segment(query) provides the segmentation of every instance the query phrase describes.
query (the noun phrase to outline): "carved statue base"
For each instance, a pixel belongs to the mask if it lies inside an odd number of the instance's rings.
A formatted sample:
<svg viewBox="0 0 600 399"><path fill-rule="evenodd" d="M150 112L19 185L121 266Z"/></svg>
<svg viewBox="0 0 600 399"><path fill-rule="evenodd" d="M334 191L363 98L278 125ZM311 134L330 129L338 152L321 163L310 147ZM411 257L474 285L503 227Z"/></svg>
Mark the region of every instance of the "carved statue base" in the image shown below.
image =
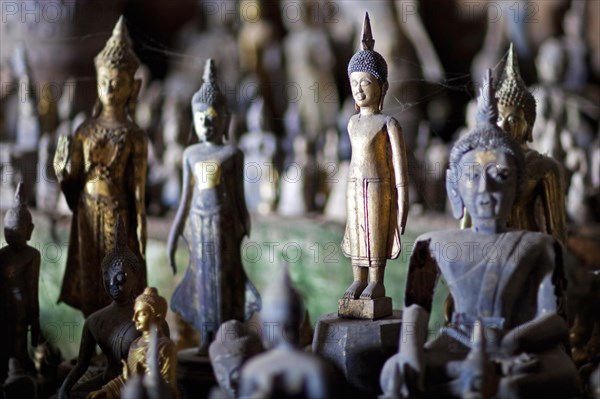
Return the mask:
<svg viewBox="0 0 600 399"><path fill-rule="evenodd" d="M375 398L381 393L379 385L379 376L385 361L397 351L399 339L402 314L400 310L394 310L392 315L378 320L362 320L342 318L334 313L321 316L317 322L311 350L316 354L326 358L342 371L348 382L350 391L356 393L356 397L367 398Z"/></svg>
<svg viewBox="0 0 600 399"><path fill-rule="evenodd" d="M177 377L178 384L185 398L203 398L207 397L212 388L218 385L208 356L204 356L198 355L198 348L190 348L178 352Z"/></svg>
<svg viewBox="0 0 600 399"><path fill-rule="evenodd" d="M392 301L390 297L383 297L369 300L361 299L341 298L338 302L338 316L343 318L356 319L363 319L374 320L393 315L392 314Z"/></svg>

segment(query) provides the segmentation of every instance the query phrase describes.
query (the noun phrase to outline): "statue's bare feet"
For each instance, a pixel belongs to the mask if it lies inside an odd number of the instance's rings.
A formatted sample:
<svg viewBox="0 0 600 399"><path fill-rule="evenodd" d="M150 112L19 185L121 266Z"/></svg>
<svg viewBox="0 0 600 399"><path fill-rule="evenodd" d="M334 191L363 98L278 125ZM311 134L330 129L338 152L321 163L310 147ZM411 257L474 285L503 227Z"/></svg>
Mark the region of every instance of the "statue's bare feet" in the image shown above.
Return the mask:
<svg viewBox="0 0 600 399"><path fill-rule="evenodd" d="M374 299L378 298L386 296L385 295L385 289L383 284L378 282L369 282L369 283L360 296L360 299Z"/></svg>
<svg viewBox="0 0 600 399"><path fill-rule="evenodd" d="M361 294L367 285L367 283L363 281L357 280L355 280L349 287L346 291L343 296L343 298L354 299L358 299Z"/></svg>

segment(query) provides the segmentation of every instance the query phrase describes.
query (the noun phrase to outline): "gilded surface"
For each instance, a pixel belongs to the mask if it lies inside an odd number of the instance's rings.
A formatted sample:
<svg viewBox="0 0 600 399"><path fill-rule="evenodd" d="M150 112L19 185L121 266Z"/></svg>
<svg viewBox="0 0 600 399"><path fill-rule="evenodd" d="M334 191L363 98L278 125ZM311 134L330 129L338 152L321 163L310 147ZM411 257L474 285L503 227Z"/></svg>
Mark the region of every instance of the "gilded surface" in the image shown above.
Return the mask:
<svg viewBox="0 0 600 399"><path fill-rule="evenodd" d="M117 214L125 224L130 249L142 259L145 246L145 219L143 204L143 198L147 160L147 139L144 133L132 123L128 122L116 129L103 128L98 121L92 119L85 122L76 132L69 146L70 171L61 174L59 179L69 203L74 211L67 265L59 300L82 310L86 316L111 303L104 292L100 267L101 259L114 247L114 234ZM142 287L146 285L145 264L139 281Z"/></svg>
<svg viewBox="0 0 600 399"><path fill-rule="evenodd" d="M542 155L534 150L525 149L526 177L509 219L509 226L518 229L543 232L551 235L563 243L566 239L565 191L561 169L557 162L551 158Z"/></svg>
<svg viewBox="0 0 600 399"><path fill-rule="evenodd" d="M109 304L110 300L103 290L100 263L104 256L114 245L114 229L118 214L125 226L130 248L140 260L144 260L146 240L145 187L146 181L148 140L145 133L133 122L132 111L142 82L134 79L134 74L139 65L139 60L133 51L127 29L121 16L104 48L95 59L97 78L98 99L91 116L78 128L73 137L60 136L54 161L56 175L73 215L66 270L59 300L79 309L87 316ZM146 286L145 263L140 274L139 289Z"/></svg>

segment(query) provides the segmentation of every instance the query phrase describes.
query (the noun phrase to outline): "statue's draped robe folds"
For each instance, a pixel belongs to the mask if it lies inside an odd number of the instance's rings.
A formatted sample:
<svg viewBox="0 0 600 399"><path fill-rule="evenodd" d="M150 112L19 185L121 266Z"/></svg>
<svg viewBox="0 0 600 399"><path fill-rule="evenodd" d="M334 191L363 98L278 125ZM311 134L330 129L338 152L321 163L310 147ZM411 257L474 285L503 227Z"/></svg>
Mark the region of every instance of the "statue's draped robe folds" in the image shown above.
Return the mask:
<svg viewBox="0 0 600 399"><path fill-rule="evenodd" d="M174 388L174 392L177 392L176 377L176 367L177 358L175 346L173 342L168 338L162 337L157 340L158 364L158 371L166 383ZM128 378L136 374L140 371L148 374L149 368L149 360L148 355L150 354L149 345L143 344L142 338L138 338L130 347L126 362ZM121 390L126 385L127 380L122 374L104 386L103 389L107 394L107 399L116 399L121 398Z"/></svg>
<svg viewBox="0 0 600 399"><path fill-rule="evenodd" d="M386 259L394 259L398 257L400 252L400 234L397 221L398 216L396 185L400 183L395 181L392 162L391 144L387 130L387 124L395 122L392 118L383 115L378 119L382 125L374 128L371 133L365 135L363 130L350 129L355 117L351 120L348 130L353 150L347 186L347 219L346 228L342 243L342 249L345 255L351 258L356 265L367 267L385 265Z"/></svg>
<svg viewBox="0 0 600 399"><path fill-rule="evenodd" d="M112 129L105 128L93 119L86 121L76 132L70 146L71 170L60 183L73 213L67 263L59 300L82 311L86 316L110 304L110 297L104 292L101 264L103 258L114 246L117 214L125 225L129 247L140 260L143 266L139 273L139 292L147 285L145 262L141 252L141 247L145 247L145 242L140 245L138 234L136 200L136 179L146 174L146 163L147 139L146 134L132 123L120 128Z"/></svg>
<svg viewBox="0 0 600 399"><path fill-rule="evenodd" d="M228 145L212 153L193 155L191 150L201 151L196 146L186 149L184 172L190 174L191 205L187 211L187 217L183 235L190 252L189 265L181 283L176 287L171 300L171 309L179 314L198 331L209 330L216 330L222 323L231 319L244 320L260 307L258 293L247 277L242 264L240 245L242 240L249 232L249 217L243 196L243 153L234 146Z"/></svg>
<svg viewBox="0 0 600 399"><path fill-rule="evenodd" d="M575 370L563 345L567 340L566 322L556 315L559 295L557 282L562 278L561 246L551 236L535 232L511 231L490 235L483 235L468 229L426 234L418 238L411 258L406 293L405 306L417 305L430 313L434 288L439 274L443 276L455 301L455 310L451 323L423 347L426 367L425 378L428 391L443 392L450 378L447 374L450 362L464 359L470 350L472 332L477 320L481 320L485 329L486 350L491 360L503 364L509 364L523 354L533 355L535 366L525 371L502 375L498 394L502 397L515 389L519 392L533 395L541 384L556 385L557 391L574 392ZM509 355L499 345L509 337L517 339L516 350ZM528 329L533 321L547 318L553 320L552 328L542 323L533 335Z"/></svg>
<svg viewBox="0 0 600 399"><path fill-rule="evenodd" d="M517 229L542 232L550 235L564 243L566 242L565 197L565 190L562 172L558 163L554 160L540 154L536 150L525 149L526 167L526 178L521 190L519 197L513 206L508 225Z"/></svg>

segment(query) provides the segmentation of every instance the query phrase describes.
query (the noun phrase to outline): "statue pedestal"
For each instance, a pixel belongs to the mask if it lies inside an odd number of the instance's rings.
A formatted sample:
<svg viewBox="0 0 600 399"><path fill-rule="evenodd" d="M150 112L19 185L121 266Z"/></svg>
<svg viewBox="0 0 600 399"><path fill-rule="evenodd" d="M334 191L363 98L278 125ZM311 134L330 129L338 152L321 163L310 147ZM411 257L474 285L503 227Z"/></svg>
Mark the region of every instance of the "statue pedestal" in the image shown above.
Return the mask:
<svg viewBox="0 0 600 399"><path fill-rule="evenodd" d="M401 311L395 309L392 315L378 320L366 320L341 318L334 313L321 316L317 322L312 345L312 352L327 359L342 371L348 382L351 392L362 398L376 398L381 392L379 381L380 373L386 360L397 353L400 333L401 319Z"/></svg>
<svg viewBox="0 0 600 399"><path fill-rule="evenodd" d="M183 398L207 398L210 391L213 387L218 385L208 356L199 356L197 348L190 348L178 352L177 377L178 384L183 394Z"/></svg>
<svg viewBox="0 0 600 399"><path fill-rule="evenodd" d="M382 318L392 316L392 301L390 297L383 297L369 300L359 299L353 299L343 298L338 300L338 316L340 317L352 319L364 319L373 320Z"/></svg>

